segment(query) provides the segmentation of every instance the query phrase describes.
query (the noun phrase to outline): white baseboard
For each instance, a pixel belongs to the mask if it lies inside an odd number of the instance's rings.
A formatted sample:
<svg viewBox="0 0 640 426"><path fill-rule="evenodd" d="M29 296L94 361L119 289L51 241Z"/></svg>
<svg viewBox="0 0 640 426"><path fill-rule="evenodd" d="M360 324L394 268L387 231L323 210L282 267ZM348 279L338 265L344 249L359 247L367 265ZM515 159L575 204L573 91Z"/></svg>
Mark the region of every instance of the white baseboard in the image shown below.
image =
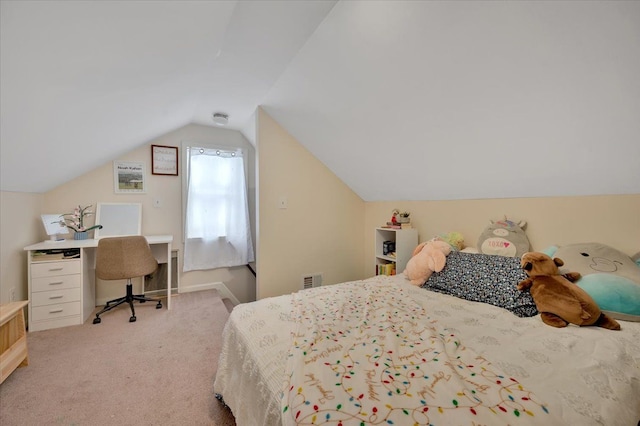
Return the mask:
<svg viewBox="0 0 640 426"><path fill-rule="evenodd" d="M240 304L240 302L233 294L223 282L215 282L211 283L199 284L186 287L179 287L179 293L184 293L198 291L206 290L215 289L219 292L222 298L226 298L230 300L233 304L235 306Z"/></svg>

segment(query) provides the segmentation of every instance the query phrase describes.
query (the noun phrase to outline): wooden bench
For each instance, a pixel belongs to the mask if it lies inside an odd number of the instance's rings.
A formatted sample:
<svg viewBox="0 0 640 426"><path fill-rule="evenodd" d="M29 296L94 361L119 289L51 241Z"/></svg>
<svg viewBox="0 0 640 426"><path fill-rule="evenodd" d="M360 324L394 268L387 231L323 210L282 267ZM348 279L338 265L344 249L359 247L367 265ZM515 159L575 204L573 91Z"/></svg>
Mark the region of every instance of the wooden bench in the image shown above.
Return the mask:
<svg viewBox="0 0 640 426"><path fill-rule="evenodd" d="M20 301L0 305L0 384L17 368L28 365L28 357L26 327L23 308L28 305L29 301Z"/></svg>

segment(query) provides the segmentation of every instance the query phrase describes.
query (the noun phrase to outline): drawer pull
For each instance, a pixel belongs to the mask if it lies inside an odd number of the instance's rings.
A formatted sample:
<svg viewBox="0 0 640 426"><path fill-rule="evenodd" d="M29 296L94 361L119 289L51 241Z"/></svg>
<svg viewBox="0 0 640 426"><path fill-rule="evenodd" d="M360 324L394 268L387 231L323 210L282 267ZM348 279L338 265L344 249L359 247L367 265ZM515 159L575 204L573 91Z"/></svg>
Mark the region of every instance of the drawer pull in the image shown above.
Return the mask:
<svg viewBox="0 0 640 426"><path fill-rule="evenodd" d="M59 310L54 310L48 312L51 314L63 312L63 309L57 309Z"/></svg>
<svg viewBox="0 0 640 426"><path fill-rule="evenodd" d="M64 297L63 295L58 295L54 296L50 296L49 299L60 299Z"/></svg>
<svg viewBox="0 0 640 426"><path fill-rule="evenodd" d="M63 267L58 267L60 268L50 268L49 270L50 272L55 271L59 271L63 270Z"/></svg>
<svg viewBox="0 0 640 426"><path fill-rule="evenodd" d="M50 282L49 285L58 285L63 284L63 281L60 281L56 282Z"/></svg>

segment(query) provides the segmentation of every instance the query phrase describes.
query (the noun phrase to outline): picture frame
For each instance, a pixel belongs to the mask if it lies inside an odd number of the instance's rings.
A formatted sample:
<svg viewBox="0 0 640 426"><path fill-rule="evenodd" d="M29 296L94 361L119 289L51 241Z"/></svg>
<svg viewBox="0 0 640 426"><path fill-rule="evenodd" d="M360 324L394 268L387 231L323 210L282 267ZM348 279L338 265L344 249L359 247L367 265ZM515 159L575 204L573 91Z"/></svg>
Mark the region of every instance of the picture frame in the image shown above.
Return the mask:
<svg viewBox="0 0 640 426"><path fill-rule="evenodd" d="M159 175L178 176L178 147L159 145L151 145L152 171L151 169L153 175Z"/></svg>
<svg viewBox="0 0 640 426"><path fill-rule="evenodd" d="M126 193L146 193L145 174L145 165L141 162L132 162L114 161L114 192L123 194Z"/></svg>

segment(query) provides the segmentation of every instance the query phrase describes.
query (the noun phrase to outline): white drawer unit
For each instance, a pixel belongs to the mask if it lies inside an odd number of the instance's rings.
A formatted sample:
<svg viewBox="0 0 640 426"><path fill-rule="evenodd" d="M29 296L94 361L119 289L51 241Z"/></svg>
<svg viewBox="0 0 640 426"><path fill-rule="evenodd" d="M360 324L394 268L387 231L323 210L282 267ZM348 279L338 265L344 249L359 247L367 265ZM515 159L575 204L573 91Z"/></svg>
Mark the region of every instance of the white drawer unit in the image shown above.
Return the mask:
<svg viewBox="0 0 640 426"><path fill-rule="evenodd" d="M70 275L62 275L43 277L32 278L32 293L37 292L75 288L81 288L80 272L76 274Z"/></svg>
<svg viewBox="0 0 640 426"><path fill-rule="evenodd" d="M76 288L72 288L41 292L31 292L31 302L33 306L43 306L71 302L79 302L81 299L81 289L79 286Z"/></svg>
<svg viewBox="0 0 640 426"><path fill-rule="evenodd" d="M63 276L73 274L80 274L81 270L81 264L80 260L64 260L53 262L46 261L44 262L32 263L31 268L31 273L33 278Z"/></svg>
<svg viewBox="0 0 640 426"><path fill-rule="evenodd" d="M80 316L81 310L81 305L79 301L77 302L65 303L43 306L33 307L32 312L34 324L38 322L65 317Z"/></svg>
<svg viewBox="0 0 640 426"><path fill-rule="evenodd" d="M31 303L29 305L29 331L39 331L62 326L82 324L82 263L80 259L49 261L34 261L30 258L29 271L29 290Z"/></svg>

